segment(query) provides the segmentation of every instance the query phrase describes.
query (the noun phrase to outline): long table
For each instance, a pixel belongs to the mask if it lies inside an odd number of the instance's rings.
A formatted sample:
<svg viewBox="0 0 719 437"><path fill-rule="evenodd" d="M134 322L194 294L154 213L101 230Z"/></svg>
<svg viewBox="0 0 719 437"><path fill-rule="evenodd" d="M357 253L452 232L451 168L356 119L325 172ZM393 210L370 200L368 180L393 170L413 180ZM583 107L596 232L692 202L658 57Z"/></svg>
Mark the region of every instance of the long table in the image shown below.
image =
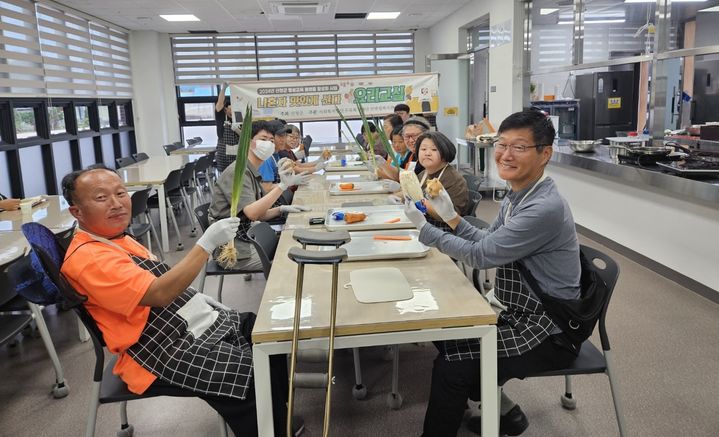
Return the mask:
<svg viewBox="0 0 719 437"><path fill-rule="evenodd" d="M197 144L199 145L185 147L174 150L170 152L170 155L201 155L216 152L217 146L216 144Z"/></svg>
<svg viewBox="0 0 719 437"><path fill-rule="evenodd" d="M7 211L0 212L0 232L13 231L21 231L22 224L30 222L37 222L52 230L59 231L69 229L75 222L75 218L69 213L69 205L63 197L58 195L44 195L45 201L33 207L30 214L23 214L21 210Z"/></svg>
<svg viewBox="0 0 719 437"><path fill-rule="evenodd" d="M425 258L392 260L391 266L400 269L410 285L415 297L407 301L364 304L358 302L351 291L340 289L338 294L335 349L465 338L480 338L482 351L480 369L482 384L481 390L483 415L482 436L494 436L498 434L498 417L496 335L496 314L449 257L432 248ZM327 208L339 206L344 202L367 201L378 205L386 202L386 195L340 196L329 196L327 190L329 183L324 175L316 175L309 186L300 188L295 194L294 203L313 207L311 212L290 214L284 231L281 235L253 330L255 383L259 430L261 436L274 436L270 384L269 355L290 353L297 267L286 255L290 247L299 246L292 238L292 230L308 227L309 217L323 216ZM331 266L305 266L300 348L326 348L329 325ZM350 271L390 265L386 261L343 262L339 269L339 284L348 284ZM353 173L366 178L367 172Z"/></svg>

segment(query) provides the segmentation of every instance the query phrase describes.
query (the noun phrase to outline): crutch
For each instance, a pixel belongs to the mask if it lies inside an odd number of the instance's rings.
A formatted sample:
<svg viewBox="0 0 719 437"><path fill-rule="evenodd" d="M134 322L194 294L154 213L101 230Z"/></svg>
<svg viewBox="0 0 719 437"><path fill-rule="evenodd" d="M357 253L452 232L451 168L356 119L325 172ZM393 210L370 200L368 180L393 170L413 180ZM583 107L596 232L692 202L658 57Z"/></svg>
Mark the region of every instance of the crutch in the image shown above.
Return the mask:
<svg viewBox="0 0 719 437"><path fill-rule="evenodd" d="M292 433L291 423L294 405L294 395L296 376L298 386L313 387L326 387L326 396L323 425L323 437L327 437L329 432L329 422L331 407L331 388L333 375L334 343L337 299L338 277L339 263L347 259L346 250L338 247L350 240L348 232L320 232L304 230L298 230L293 233L293 238L302 244L303 248L292 247L288 252L288 257L298 264L292 344L290 363L290 379L287 418L287 436L291 437ZM327 265L332 265L332 281L330 305L330 324L329 343L327 355L328 369L326 374L296 374L296 367L299 337L300 333L300 322L304 269L306 264ZM325 246L334 246L335 250L325 251L312 251L306 250L307 244Z"/></svg>

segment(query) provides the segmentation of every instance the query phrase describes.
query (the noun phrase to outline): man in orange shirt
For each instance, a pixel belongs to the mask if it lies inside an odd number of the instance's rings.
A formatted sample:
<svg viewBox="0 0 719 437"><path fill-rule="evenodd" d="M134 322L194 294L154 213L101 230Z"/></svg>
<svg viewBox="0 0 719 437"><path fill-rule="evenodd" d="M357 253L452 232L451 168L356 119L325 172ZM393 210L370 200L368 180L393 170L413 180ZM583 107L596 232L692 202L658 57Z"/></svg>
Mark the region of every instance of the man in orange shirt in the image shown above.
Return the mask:
<svg viewBox="0 0 719 437"><path fill-rule="evenodd" d="M70 173L62 181L63 194L70 205L69 211L78 220L79 228L67 252L61 271L75 289L87 297L86 306L102 333L108 349L119 356L113 372L122 378L131 392L142 393L152 386L160 387L170 385L191 391L220 413L236 435L253 436L258 435L252 374L251 333L255 318L254 314L234 311L189 287L214 249L234 238L240 221L235 217L219 220L208 228L187 255L172 268L161 263L141 245L124 233L130 221L131 201L123 182L116 172L103 166L94 167ZM287 387L286 360L280 355L273 363L273 393L276 430L285 430Z"/></svg>

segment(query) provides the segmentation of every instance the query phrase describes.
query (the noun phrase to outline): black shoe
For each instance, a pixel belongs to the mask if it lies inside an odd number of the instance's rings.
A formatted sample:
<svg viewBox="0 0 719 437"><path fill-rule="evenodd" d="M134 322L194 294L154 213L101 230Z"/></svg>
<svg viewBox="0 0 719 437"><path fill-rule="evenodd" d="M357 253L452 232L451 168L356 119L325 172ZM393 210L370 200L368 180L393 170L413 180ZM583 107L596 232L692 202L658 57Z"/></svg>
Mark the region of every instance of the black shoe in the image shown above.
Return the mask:
<svg viewBox="0 0 719 437"><path fill-rule="evenodd" d="M305 424L303 418L299 416L293 416L292 419L292 432L294 437L298 437L303 434L303 433L305 429Z"/></svg>
<svg viewBox="0 0 719 437"><path fill-rule="evenodd" d="M528 428L528 420L526 416L518 405L516 405L506 414L500 416L499 435L516 436L521 434ZM474 433L481 436L481 416L475 416L470 418L467 424L467 428Z"/></svg>

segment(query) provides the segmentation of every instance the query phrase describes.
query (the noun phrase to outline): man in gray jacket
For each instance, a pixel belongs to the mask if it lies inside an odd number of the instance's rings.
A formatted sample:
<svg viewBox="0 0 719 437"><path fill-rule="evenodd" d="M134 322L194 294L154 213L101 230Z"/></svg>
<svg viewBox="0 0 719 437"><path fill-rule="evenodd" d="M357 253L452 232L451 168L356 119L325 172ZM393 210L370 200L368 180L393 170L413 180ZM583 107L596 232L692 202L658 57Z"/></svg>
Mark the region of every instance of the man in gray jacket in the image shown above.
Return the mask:
<svg viewBox="0 0 719 437"><path fill-rule="evenodd" d="M496 268L494 292L497 299L505 308L498 316L497 328L498 380L502 382L512 378L523 378L532 372L566 367L578 353L543 308L541 302L528 286L518 267L520 263L532 272L543 292L566 299L578 299L580 294L580 273L579 248L572 215L566 200L560 195L553 181L544 174L544 169L551 157L555 131L549 119L540 111L526 110L511 115L500 124L494 156L499 175L512 186L501 206L499 215L487 230L476 229L457 214L445 189L427 203L456 233L451 234L428 224L423 214L409 201L405 208L407 215L420 231L420 241L454 258L479 269ZM434 362L430 396L424 423L423 437L455 435L460 425L468 398L478 399L480 339L463 339L439 343L440 352ZM528 420L517 404L503 394L500 407L500 435L519 435L528 427ZM470 422L470 429L479 429L476 422Z"/></svg>

